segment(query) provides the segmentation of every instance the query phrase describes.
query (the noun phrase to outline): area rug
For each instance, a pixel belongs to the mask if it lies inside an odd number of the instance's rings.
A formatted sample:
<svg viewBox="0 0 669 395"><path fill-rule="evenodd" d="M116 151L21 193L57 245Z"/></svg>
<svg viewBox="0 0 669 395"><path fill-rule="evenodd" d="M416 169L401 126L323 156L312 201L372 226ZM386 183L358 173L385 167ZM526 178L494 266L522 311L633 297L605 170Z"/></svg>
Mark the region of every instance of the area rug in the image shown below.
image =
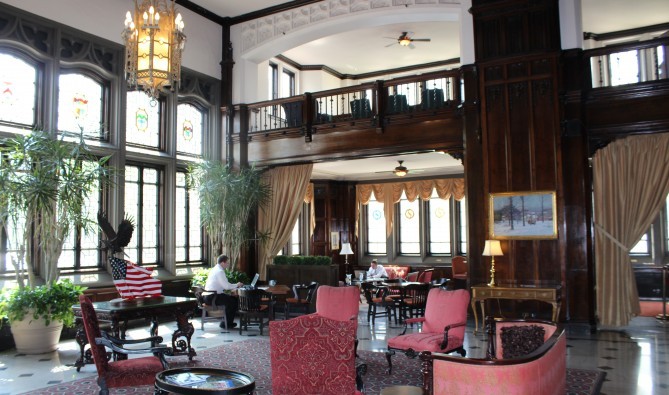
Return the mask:
<svg viewBox="0 0 669 395"><path fill-rule="evenodd" d="M169 358L170 367L200 366L217 367L240 371L253 375L256 381L256 395L271 395L271 368L269 360L269 341L265 339L250 339L206 349L196 349L198 355L190 362L184 357ZM357 363L366 363L368 368L367 373L363 377L366 395L378 395L383 388L398 385L422 386L422 377L420 371L420 361L400 355L393 356L393 374L389 376L385 372L388 364L383 352L358 351ZM598 376L596 371L573 369L567 369L567 395L593 395L599 392L604 375ZM64 394L91 395L98 394L99 388L94 378L86 378L43 388L25 394L46 395ZM150 395L154 393L152 385L133 388L112 389L109 394L119 394Z"/></svg>

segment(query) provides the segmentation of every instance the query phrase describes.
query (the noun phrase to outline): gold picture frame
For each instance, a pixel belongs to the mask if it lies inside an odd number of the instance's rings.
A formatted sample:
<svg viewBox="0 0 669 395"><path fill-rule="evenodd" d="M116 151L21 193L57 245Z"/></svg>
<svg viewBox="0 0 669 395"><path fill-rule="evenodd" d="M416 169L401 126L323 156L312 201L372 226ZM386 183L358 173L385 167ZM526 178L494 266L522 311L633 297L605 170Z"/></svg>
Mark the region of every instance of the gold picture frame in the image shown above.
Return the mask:
<svg viewBox="0 0 669 395"><path fill-rule="evenodd" d="M556 195L555 191L529 191L527 192L518 192L496 193L490 194L489 231L492 239L557 239L557 222Z"/></svg>
<svg viewBox="0 0 669 395"><path fill-rule="evenodd" d="M331 250L337 250L340 248L339 245L339 232L337 231L333 232L332 231L330 237L331 239Z"/></svg>

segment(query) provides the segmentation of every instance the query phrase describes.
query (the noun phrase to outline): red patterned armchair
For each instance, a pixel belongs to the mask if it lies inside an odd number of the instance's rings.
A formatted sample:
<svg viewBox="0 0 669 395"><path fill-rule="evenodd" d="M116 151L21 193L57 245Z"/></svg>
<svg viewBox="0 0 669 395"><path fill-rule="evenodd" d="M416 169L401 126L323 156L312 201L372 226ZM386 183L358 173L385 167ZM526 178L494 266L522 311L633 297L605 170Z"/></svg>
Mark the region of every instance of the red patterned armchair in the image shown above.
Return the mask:
<svg viewBox="0 0 669 395"><path fill-rule="evenodd" d="M423 351L450 353L456 351L464 357L467 353L463 347L465 329L467 318L467 310L470 299L469 293L464 290L449 291L438 288L433 288L428 293L424 317L404 319L405 328L401 335L388 340L388 349L386 356L388 363L388 373L392 374L392 357L396 351L402 351L409 357L414 358ZM406 334L407 324L422 323L422 332Z"/></svg>
<svg viewBox="0 0 669 395"><path fill-rule="evenodd" d="M357 321L337 321L315 314L311 314L284 321L270 321L270 349L272 380L272 394L277 395L308 394L333 395L345 395L360 394L356 389L356 373L354 344L357 325Z"/></svg>
<svg viewBox="0 0 669 395"><path fill-rule="evenodd" d="M98 374L97 382L100 387L99 395L109 395L109 388L126 387L134 387L144 385L153 385L155 381L155 375L168 368L164 355L169 355L171 350L167 347L161 345L147 349L126 349L121 346L126 344L153 343L162 343L162 338L158 336L145 339L131 340L119 339L100 331L97 317L91 300L83 294L79 296L83 324ZM117 353L124 354L142 354L153 353L153 356L127 359L109 362L105 346Z"/></svg>
<svg viewBox="0 0 669 395"><path fill-rule="evenodd" d="M462 394L551 395L561 395L565 394L566 378L566 334L554 324L544 321L516 320L512 321L498 321L496 327L489 325L489 345L486 359L463 358L437 353L422 352L420 356L423 366L423 388L425 394L441 394L445 393ZM537 343L539 348L507 358L502 357L506 348L526 348L529 343ZM505 328L521 329L517 334L504 333ZM537 333L536 328L542 328L541 333ZM510 336L501 341L505 334Z"/></svg>

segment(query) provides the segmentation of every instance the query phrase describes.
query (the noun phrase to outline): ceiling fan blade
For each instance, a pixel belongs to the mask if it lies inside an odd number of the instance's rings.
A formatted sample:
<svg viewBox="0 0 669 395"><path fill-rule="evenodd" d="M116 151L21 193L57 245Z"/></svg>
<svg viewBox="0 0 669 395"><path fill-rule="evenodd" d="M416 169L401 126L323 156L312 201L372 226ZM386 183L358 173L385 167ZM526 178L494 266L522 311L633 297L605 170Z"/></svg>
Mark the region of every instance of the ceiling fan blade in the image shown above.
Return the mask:
<svg viewBox="0 0 669 395"><path fill-rule="evenodd" d="M396 42L394 43L392 43L384 46L387 47L385 48L390 47L394 45L399 44Z"/></svg>
<svg viewBox="0 0 669 395"><path fill-rule="evenodd" d="M424 39L411 39L411 41L416 42L429 42L432 40L427 38L426 38Z"/></svg>
<svg viewBox="0 0 669 395"><path fill-rule="evenodd" d="M410 44L407 46L411 49L415 49L415 45L411 44Z"/></svg>
<svg viewBox="0 0 669 395"><path fill-rule="evenodd" d="M395 37L381 37L385 39L397 40L397 38Z"/></svg>

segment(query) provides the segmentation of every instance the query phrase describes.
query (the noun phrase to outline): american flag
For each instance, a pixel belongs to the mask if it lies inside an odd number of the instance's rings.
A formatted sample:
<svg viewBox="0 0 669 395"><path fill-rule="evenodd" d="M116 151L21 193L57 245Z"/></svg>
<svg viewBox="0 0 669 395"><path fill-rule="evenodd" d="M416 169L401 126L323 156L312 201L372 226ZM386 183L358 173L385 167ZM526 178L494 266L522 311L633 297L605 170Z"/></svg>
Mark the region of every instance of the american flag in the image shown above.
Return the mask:
<svg viewBox="0 0 669 395"><path fill-rule="evenodd" d="M150 297L161 296L162 292L162 284L160 280L151 277L151 269L141 267L131 262L114 257L110 257L110 261L114 283L121 297L125 299L133 299L139 297Z"/></svg>

